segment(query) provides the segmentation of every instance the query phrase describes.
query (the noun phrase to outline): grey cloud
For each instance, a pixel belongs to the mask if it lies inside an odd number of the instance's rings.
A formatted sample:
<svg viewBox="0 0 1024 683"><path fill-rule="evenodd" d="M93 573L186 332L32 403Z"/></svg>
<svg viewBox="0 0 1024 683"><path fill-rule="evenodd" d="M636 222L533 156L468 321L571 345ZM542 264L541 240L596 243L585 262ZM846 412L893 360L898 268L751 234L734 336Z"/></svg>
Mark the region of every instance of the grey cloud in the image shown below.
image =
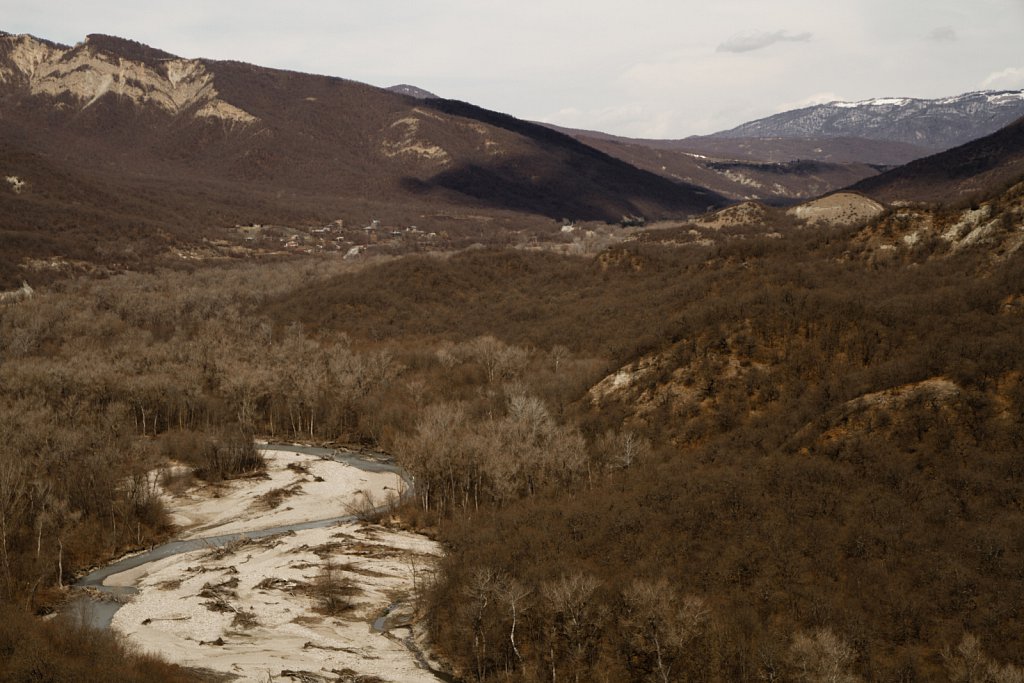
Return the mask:
<svg viewBox="0 0 1024 683"><path fill-rule="evenodd" d="M742 53L762 49L778 42L809 42L813 35L809 32L794 33L784 30L770 32L760 31L743 32L735 34L719 45L715 51L723 52Z"/></svg>
<svg viewBox="0 0 1024 683"><path fill-rule="evenodd" d="M949 26L943 26L933 29L927 36L928 40L935 42L952 42L957 40L957 34L953 27Z"/></svg>

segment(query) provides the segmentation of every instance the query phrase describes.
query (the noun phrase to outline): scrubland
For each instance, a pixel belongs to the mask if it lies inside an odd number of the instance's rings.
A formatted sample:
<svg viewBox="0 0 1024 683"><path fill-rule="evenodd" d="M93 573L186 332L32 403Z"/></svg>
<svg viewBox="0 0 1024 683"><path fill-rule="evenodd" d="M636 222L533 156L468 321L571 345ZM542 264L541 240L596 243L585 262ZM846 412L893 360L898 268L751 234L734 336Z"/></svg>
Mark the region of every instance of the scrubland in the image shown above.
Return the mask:
<svg viewBox="0 0 1024 683"><path fill-rule="evenodd" d="M783 228L768 237L759 225L690 238L688 227L614 247L592 257L493 249L350 264L316 259L62 281L24 303L0 309L0 493L3 593L13 611L46 611L78 569L166 537L172 529L144 474L169 457L190 457L197 476L216 479L243 467L252 437L370 445L392 453L416 481L415 493L394 523L430 531L447 551L435 581L421 587L420 610L437 655L466 680L952 680L1017 681L1023 664L1024 542L1022 254L983 243L955 249L939 239L899 240L882 254L874 241L891 214L874 226ZM39 625L32 640L0 640L0 675L17 681L53 627ZM1020 214L1013 214L998 230L1016 235Z"/></svg>

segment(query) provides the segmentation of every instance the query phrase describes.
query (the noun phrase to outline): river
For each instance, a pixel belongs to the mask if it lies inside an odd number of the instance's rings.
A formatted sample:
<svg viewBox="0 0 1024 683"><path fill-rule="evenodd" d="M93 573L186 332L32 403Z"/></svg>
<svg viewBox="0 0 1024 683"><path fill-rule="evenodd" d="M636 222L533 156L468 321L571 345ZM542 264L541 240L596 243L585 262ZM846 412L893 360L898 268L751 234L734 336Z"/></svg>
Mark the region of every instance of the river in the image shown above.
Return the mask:
<svg viewBox="0 0 1024 683"><path fill-rule="evenodd" d="M86 623L97 628L114 628L141 647L184 665L223 670L251 680L263 680L299 663L309 667L310 647L322 655L321 672L338 666L373 675L400 676L402 680L414 680L410 666L426 680L453 680L432 667L415 641L411 627L396 627L401 632L392 634L385 616L394 606L394 596L405 596L407 610L414 591L418 561L426 565L440 550L425 546L429 541L356 522L358 515L347 513L266 526L266 519L338 510L338 485L329 478L342 471L352 496L382 485L374 475L392 474L392 481L409 482L404 472L387 456L290 445L268 445L261 449L275 457L269 484L240 485L226 496L216 495L205 501L181 503L179 509L192 515L206 503L221 506L221 518L200 527L234 527L230 532L182 538L121 559L85 575L74 585L93 594L76 599L71 609ZM294 567L313 567L317 558L308 554L328 547L351 572L360 596L365 596L348 617L328 619L305 613L286 592L249 589L268 579L296 576ZM199 582L206 589L222 570L237 587L235 612L251 610L256 629L229 629L221 616L198 607ZM298 491L295 505L245 519L261 493L283 484ZM165 591L164 586L186 582L200 565L204 576L191 589L183 585L179 592ZM408 662L393 650L382 654L382 643L400 643ZM245 545L247 556L234 555L217 563L233 546ZM300 578L288 579L298 586L310 581L309 569ZM248 561L254 566L269 557L259 569L263 574L248 573ZM214 633L221 647L209 649ZM381 670L389 662L398 667L397 671ZM343 471L326 460L351 468ZM298 659L292 657L291 648L298 648ZM321 491L331 491L329 502ZM338 654L359 652L359 657Z"/></svg>

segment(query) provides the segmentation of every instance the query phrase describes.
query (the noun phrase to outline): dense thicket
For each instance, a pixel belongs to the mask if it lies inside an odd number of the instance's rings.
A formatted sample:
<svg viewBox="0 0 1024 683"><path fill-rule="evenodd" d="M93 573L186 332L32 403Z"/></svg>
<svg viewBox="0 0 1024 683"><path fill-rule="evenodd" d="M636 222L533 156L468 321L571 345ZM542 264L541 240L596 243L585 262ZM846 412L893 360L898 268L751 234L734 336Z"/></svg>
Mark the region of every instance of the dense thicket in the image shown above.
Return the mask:
<svg viewBox="0 0 1024 683"><path fill-rule="evenodd" d="M977 246L952 253L933 240L906 243L879 262L852 230L792 231L780 239L735 232L681 247L682 233L611 249L591 258L492 249L353 265L327 261L142 274L62 283L28 301L0 308L0 535L6 595L39 607L83 566L167 533L148 472L175 456L211 479L253 466L248 437L376 444L395 453L417 482L405 516L439 526L451 550L425 600L436 645L464 678L523 680L1014 680L1024 659L1022 639L1024 413L1021 255L1011 250L997 258Z"/></svg>
<svg viewBox="0 0 1024 683"><path fill-rule="evenodd" d="M633 464L611 478L578 478L561 492L503 501L501 510L453 506L455 522L447 527L451 552L429 602L434 634L461 671L472 678L615 680L820 680L831 670L839 680L1015 680L1024 654L1021 632L1024 471L1024 387L1021 382L1024 333L1019 313L1024 270L1019 254L995 259L981 248L950 254L934 241L905 247L886 264L873 261L843 233L804 234L783 240L747 239L704 250L677 250L651 244L571 261L543 255L475 252L445 260L407 260L316 288L321 307L303 307L307 292L288 298L291 314L324 328L346 324L359 335L413 334L461 339L488 330L518 344L561 345L635 363L626 390L586 396L569 410L597 463L600 437L609 428L653 442L655 456L623 459L622 438L604 463ZM475 469L448 445L473 443L456 418L427 420L418 454L437 463L456 463L469 492ZM579 461L570 447L549 459L570 470Z"/></svg>
<svg viewBox="0 0 1024 683"><path fill-rule="evenodd" d="M0 587L6 596L33 596L28 604L43 604L82 567L160 538L168 531L151 473L170 457L192 465L197 476L217 481L260 466L252 445L253 433L270 439L365 443L403 450L434 512L454 505L456 487L461 507L471 495L475 504L531 493L549 478L570 476L549 462L550 445L567 444L583 449L577 429L563 425L557 408L582 391L595 375L595 363L574 358L565 350L519 349L488 335L462 343L427 346L395 339L394 343L358 343L340 331L312 334L293 324L280 324L260 312L265 303L300 284L351 266L324 263L314 266L292 264L122 276L103 281L84 280L0 309ZM459 452L479 467L471 488L453 478L450 465L416 453L426 424L447 412L457 417L459 435L479 428L476 443L459 443ZM513 441L524 450L521 467L496 467L502 445ZM571 477L583 477L591 466L583 456Z"/></svg>
<svg viewBox="0 0 1024 683"><path fill-rule="evenodd" d="M699 296L679 300L671 289L652 291L646 300L654 311L673 310L633 387L579 408L584 434L598 434L620 415L641 436L675 447L588 490L519 501L498 512L474 515L448 528L451 550L429 606L435 633L450 656L473 678L616 680L823 680L828 669L851 680L1015 680L1021 669L999 668L998 660L1021 664L1024 591L1024 458L1023 328L1017 306L1024 278L1020 256L995 263L983 252L906 265L869 269L855 259L829 260L823 243L804 255L787 244L768 248L752 259L745 249L723 251L716 263L680 267L679 276L706 285ZM962 674L965 658L974 657L975 674Z"/></svg>
<svg viewBox="0 0 1024 683"><path fill-rule="evenodd" d="M458 342L492 334L507 343L549 349L560 344L575 352L627 359L662 335L678 312L678 304L698 298L711 287L724 285L721 264L707 263L711 249L667 250L660 245L608 250L597 257L563 257L551 253L489 249L463 252L445 259L425 255L397 260L352 276L346 275L298 289L268 308L277 320L296 320L315 330L343 330L355 337L379 340L406 338Z"/></svg>
<svg viewBox="0 0 1024 683"><path fill-rule="evenodd" d="M0 307L0 601L43 613L53 608L80 569L159 540L170 532L156 491L161 467L171 458L191 464L195 475L215 480L260 466L251 444L254 433L271 439L369 443L400 450L419 481L429 515L508 500L559 482L572 482L595 471L578 430L566 424L558 410L596 378L595 362L575 358L564 348L551 350L514 347L492 337L427 346L408 340L366 343L337 332L310 333L297 325L277 322L261 311L266 302L309 282L355 267L338 261L125 275L108 279L64 282L28 300ZM448 463L431 458L442 449L420 452L418 446L431 416L457 415L459 436L480 429L477 441L458 444L457 451L476 467L470 481ZM21 642L18 657L46 657L46 638L65 638L56 630ZM572 469L551 460L565 443L582 454ZM514 442L524 459L509 467L500 448ZM40 681L66 678L62 662L40 675ZM67 635L69 647L77 647L77 636ZM118 659L117 651L105 650L103 657Z"/></svg>

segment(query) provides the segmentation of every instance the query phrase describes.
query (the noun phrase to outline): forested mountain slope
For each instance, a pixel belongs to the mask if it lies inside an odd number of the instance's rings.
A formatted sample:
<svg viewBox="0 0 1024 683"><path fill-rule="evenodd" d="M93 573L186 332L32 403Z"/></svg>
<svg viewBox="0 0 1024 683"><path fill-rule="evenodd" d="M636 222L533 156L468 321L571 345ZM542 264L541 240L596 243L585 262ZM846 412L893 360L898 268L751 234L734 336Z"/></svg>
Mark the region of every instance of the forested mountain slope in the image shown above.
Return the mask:
<svg viewBox="0 0 1024 683"><path fill-rule="evenodd" d="M466 105L412 97L348 80L269 69L246 64L182 58L121 38L94 34L75 46L59 45L27 35L0 34L0 175L17 179L0 188L7 210L3 226L30 256L54 255L32 250L49 244L75 253L86 250L77 234L84 230L137 252L158 249L161 241L223 239L223 229L242 223L323 223L340 218L365 225L377 218L388 224L447 230L469 215L515 213L525 222L569 218L618 222L624 215L683 216L722 204L715 194L647 173L547 129ZM44 191L62 174L79 195L71 204ZM100 216L108 208L115 220L109 226ZM129 261L133 255L115 247L114 251Z"/></svg>

